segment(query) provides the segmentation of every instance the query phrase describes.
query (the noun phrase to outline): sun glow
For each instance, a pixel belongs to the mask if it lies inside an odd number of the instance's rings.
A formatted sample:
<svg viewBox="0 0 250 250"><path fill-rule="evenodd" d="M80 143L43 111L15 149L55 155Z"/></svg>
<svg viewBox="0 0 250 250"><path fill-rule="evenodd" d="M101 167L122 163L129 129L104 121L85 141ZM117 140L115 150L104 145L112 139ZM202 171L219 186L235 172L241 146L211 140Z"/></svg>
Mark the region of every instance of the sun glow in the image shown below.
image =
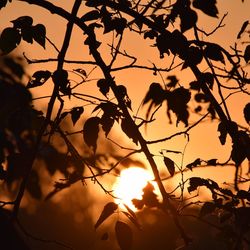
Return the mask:
<svg viewBox="0 0 250 250"><path fill-rule="evenodd" d="M131 208L131 209L136 210L132 202L132 199L142 199L143 189L146 186L149 181L156 187L156 185L153 181L154 178L152 174L148 171L144 169L137 167L131 167L127 169L126 169L121 172L120 176L117 181L114 185L113 187L115 196L119 198L115 201L122 207L124 203Z"/></svg>

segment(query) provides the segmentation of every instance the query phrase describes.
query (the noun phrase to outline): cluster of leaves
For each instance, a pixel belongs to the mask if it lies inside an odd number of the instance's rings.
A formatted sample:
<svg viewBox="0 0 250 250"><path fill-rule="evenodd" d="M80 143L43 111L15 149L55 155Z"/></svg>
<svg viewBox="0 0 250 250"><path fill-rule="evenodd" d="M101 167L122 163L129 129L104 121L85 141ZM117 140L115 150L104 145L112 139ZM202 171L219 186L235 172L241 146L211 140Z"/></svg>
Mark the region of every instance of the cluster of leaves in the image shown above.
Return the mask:
<svg viewBox="0 0 250 250"><path fill-rule="evenodd" d="M27 42L32 44L33 40L43 47L44 49L45 47L46 33L46 29L44 25L41 24L33 25L33 19L29 16L23 16L11 21L13 23L13 27L9 27L4 29L1 34L0 39L0 47L1 51L5 54L7 54L14 50L20 43L22 39Z"/></svg>
<svg viewBox="0 0 250 250"><path fill-rule="evenodd" d="M199 216L202 217L208 216L212 214L218 217L218 221L224 225L226 224L225 231L230 229L231 233L230 238L234 239L238 237L238 232L241 232L243 235L249 232L250 228L250 193L249 191L241 190L238 191L234 194L231 190L222 188L215 182L210 179L205 179L197 177L192 177L189 184L188 191L192 192L203 186L210 190L212 197L212 201L205 202L202 206L200 210ZM240 207L240 203L246 204Z"/></svg>

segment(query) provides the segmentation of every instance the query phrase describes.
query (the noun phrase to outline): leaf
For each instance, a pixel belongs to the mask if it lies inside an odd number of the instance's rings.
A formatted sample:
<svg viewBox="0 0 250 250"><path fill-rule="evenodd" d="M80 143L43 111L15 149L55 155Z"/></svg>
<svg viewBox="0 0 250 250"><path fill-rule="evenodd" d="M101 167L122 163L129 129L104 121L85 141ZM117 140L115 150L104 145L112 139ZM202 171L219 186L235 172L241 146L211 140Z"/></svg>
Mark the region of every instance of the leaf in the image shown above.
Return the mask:
<svg viewBox="0 0 250 250"><path fill-rule="evenodd" d="M73 71L77 72L85 77L87 77L87 74L85 70L80 68L76 68L78 69L73 69Z"/></svg>
<svg viewBox="0 0 250 250"><path fill-rule="evenodd" d="M152 40L153 39L158 36L157 32L154 30L148 30L150 31L146 31L144 34L144 39L148 38Z"/></svg>
<svg viewBox="0 0 250 250"><path fill-rule="evenodd" d="M198 158L196 160L186 165L186 168L190 169L192 172L192 168L194 167L198 167L196 166L201 165L201 160L202 159Z"/></svg>
<svg viewBox="0 0 250 250"><path fill-rule="evenodd" d="M117 204L113 202L110 202L106 204L103 209L100 216L97 221L94 227L95 227L96 230L108 217L109 217L117 210L118 206Z"/></svg>
<svg viewBox="0 0 250 250"><path fill-rule="evenodd" d="M170 55L170 50L172 47L172 40L171 42L172 37L171 32L170 32L166 30L163 34L160 34L160 35L156 37L156 45L160 53L160 58L164 58L164 53L167 53L165 54Z"/></svg>
<svg viewBox="0 0 250 250"><path fill-rule="evenodd" d="M123 119L125 118L121 119L121 127L123 131L129 138L133 140L133 141L136 145L138 144L138 140L137 135L134 128L130 126L130 125L127 120L128 119Z"/></svg>
<svg viewBox="0 0 250 250"><path fill-rule="evenodd" d="M244 54L244 58L247 64L249 62L250 58L250 45L248 45L245 50Z"/></svg>
<svg viewBox="0 0 250 250"><path fill-rule="evenodd" d="M189 187L187 188L189 193L191 193L191 192L196 190L199 186L203 186L205 182L205 180L201 178L197 177L191 177L189 180Z"/></svg>
<svg viewBox="0 0 250 250"><path fill-rule="evenodd" d="M173 31L171 37L171 51L174 55L178 54L181 59L182 59L186 58L189 45L188 42L187 38L178 30L177 29Z"/></svg>
<svg viewBox="0 0 250 250"><path fill-rule="evenodd" d="M21 35L23 40L31 44L33 43L33 33L32 26L31 26L21 29Z"/></svg>
<svg viewBox="0 0 250 250"><path fill-rule="evenodd" d="M217 164L217 159L211 159L207 161L207 165L214 166L218 165Z"/></svg>
<svg viewBox="0 0 250 250"><path fill-rule="evenodd" d="M193 6L198 9L199 9L205 13L206 14L212 17L218 17L218 10L216 6L216 0L194 0L193 2Z"/></svg>
<svg viewBox="0 0 250 250"><path fill-rule="evenodd" d="M81 17L81 21L90 21L95 20L99 18L100 18L100 14L98 10L93 10L89 12L88 12Z"/></svg>
<svg viewBox="0 0 250 250"><path fill-rule="evenodd" d="M215 44L209 44L205 47L204 52L205 54L209 59L222 62L224 65L225 63L225 62L223 54L219 45Z"/></svg>
<svg viewBox="0 0 250 250"><path fill-rule="evenodd" d="M245 106L243 111L244 115L244 117L247 123L249 124L250 122L250 103L247 103L249 104L245 104L247 105Z"/></svg>
<svg viewBox="0 0 250 250"><path fill-rule="evenodd" d="M180 24L181 30L182 34L183 33L188 30L194 27L196 24L198 18L197 13L193 10L189 8L185 8L185 11L181 12L180 16L181 22L181 26Z"/></svg>
<svg viewBox="0 0 250 250"><path fill-rule="evenodd" d="M214 83L214 78L213 74L209 72L204 72L206 73L202 73L200 77L201 83L206 83L212 91Z"/></svg>
<svg viewBox="0 0 250 250"><path fill-rule="evenodd" d="M158 83L153 82L150 86L149 90L146 95L143 101L143 105L144 105L150 101L152 101L153 104L158 105L162 103L165 97L165 92L162 88L160 84Z"/></svg>
<svg viewBox="0 0 250 250"><path fill-rule="evenodd" d="M171 176L174 176L175 172L175 165L174 161L173 161L169 158L168 157L164 157L164 161L165 165L167 168Z"/></svg>
<svg viewBox="0 0 250 250"><path fill-rule="evenodd" d="M169 83L165 84L170 88L173 88L171 87L175 88L179 81L176 77L175 75L171 75L167 77L167 80L169 80Z"/></svg>
<svg viewBox="0 0 250 250"><path fill-rule="evenodd" d="M132 202L134 206L138 209L142 209L144 205L145 205L143 200L137 199L132 199Z"/></svg>
<svg viewBox="0 0 250 250"><path fill-rule="evenodd" d="M84 108L82 107L75 107L71 110L70 114L71 112L71 119L73 123L74 126L75 124L79 119L81 115L84 111Z"/></svg>
<svg viewBox="0 0 250 250"><path fill-rule="evenodd" d="M32 78L27 85L27 88L33 88L38 86L42 86L50 77L51 76L51 72L46 70L47 71L44 71L40 70L42 71L37 71L33 74Z"/></svg>
<svg viewBox="0 0 250 250"><path fill-rule="evenodd" d="M201 208L199 215L201 217L203 217L207 215L212 213L216 209L216 205L213 203L209 202L205 202Z"/></svg>
<svg viewBox="0 0 250 250"><path fill-rule="evenodd" d="M46 30L45 26L41 24L38 24L32 27L33 31L33 39L40 45L45 49L46 34Z"/></svg>
<svg viewBox="0 0 250 250"><path fill-rule="evenodd" d="M119 245L121 250L129 250L132 248L133 234L131 228L125 223L121 221L117 221L115 227L115 231L118 244Z"/></svg>
<svg viewBox="0 0 250 250"><path fill-rule="evenodd" d="M83 137L86 144L90 147L92 147L94 152L96 151L97 146L97 142L99 130L100 118L98 117L90 117L85 123L83 129Z"/></svg>
<svg viewBox="0 0 250 250"><path fill-rule="evenodd" d="M105 79L99 79L97 82L97 87L98 87L100 92L106 97L108 92L109 92L110 87L107 80Z"/></svg>
<svg viewBox="0 0 250 250"><path fill-rule="evenodd" d="M114 120L115 122L114 118L111 117L104 114L101 119L102 129L104 130L105 134L106 138L107 137L110 131L114 124Z"/></svg>
<svg viewBox="0 0 250 250"><path fill-rule="evenodd" d="M5 28L1 34L0 39L0 48L4 54L8 54L9 53L16 48L19 43L20 43L21 39L21 35L18 30L17 30L14 28Z"/></svg>
<svg viewBox="0 0 250 250"><path fill-rule="evenodd" d="M146 206L151 208L152 207L159 207L159 202L157 198L157 196L154 192L154 187L149 181L146 186L143 189L142 202L143 200L144 205L146 205Z"/></svg>
<svg viewBox="0 0 250 250"><path fill-rule="evenodd" d="M226 137L228 132L227 133L227 128L225 124L222 122L220 122L218 126L218 129L216 129L220 132L219 139L222 145L224 145L226 141Z"/></svg>
<svg viewBox="0 0 250 250"><path fill-rule="evenodd" d="M31 26L33 22L33 21L32 17L28 16L22 16L10 22L14 23L13 24L14 28L17 28L24 29L28 27L32 27Z"/></svg>
<svg viewBox="0 0 250 250"><path fill-rule="evenodd" d="M199 48L195 46L190 46L187 51L187 57L186 55L185 61L182 67L182 69L184 69L190 66L197 65L200 63L201 63L202 59L203 59L203 55L200 49L201 48Z"/></svg>
<svg viewBox="0 0 250 250"><path fill-rule="evenodd" d="M237 39L240 39L241 36L245 30L249 23L248 19L247 21L246 21L243 23L241 28L237 36Z"/></svg>

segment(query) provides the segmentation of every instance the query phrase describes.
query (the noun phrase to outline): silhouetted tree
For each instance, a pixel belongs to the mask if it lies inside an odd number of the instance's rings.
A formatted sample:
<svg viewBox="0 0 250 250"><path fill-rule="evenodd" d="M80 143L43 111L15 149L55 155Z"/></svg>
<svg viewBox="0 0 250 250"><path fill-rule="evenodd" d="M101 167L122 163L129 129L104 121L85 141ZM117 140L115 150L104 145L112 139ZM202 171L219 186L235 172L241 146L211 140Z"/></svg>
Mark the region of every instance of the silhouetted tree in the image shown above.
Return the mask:
<svg viewBox="0 0 250 250"><path fill-rule="evenodd" d="M142 199L134 199L133 204L140 210L150 209L162 212L171 219L181 239L178 249L197 249L196 241L190 237L186 217L194 218L208 224L216 229L225 249L246 249L249 245L250 213L250 192L241 188L240 182L249 183L250 179L242 173L243 165L250 160L250 145L249 128L241 125L231 118L231 111L227 103L227 98L236 93L249 96L249 80L247 72L250 58L249 31L249 21L244 22L232 47L226 49L218 43L211 42L210 38L224 26L225 14L209 34L198 26L198 16L206 14L211 18L219 18L219 11L215 0L142 1L116 0L74 0L71 13L49 1L43 0L20 0L23 4L28 3L42 8L58 16L67 22L64 38L60 50L46 34L46 28L42 23L34 24L32 16L23 16L11 21L11 25L3 30L0 37L0 46L3 65L0 72L0 126L0 158L1 162L0 177L3 184L10 188L9 200L1 200L1 208L11 205L10 223L18 221L19 208L26 189L37 199L43 198L37 170L34 166L37 159L43 159L51 176L58 170L66 177L56 182L53 190L44 198L49 199L57 193L79 181L91 180L112 197L113 193L106 188L101 178L114 173L119 174L120 165L132 155L143 154L151 169L160 192L160 198L155 194L153 185L149 183L143 190ZM188 143L190 133L209 116L212 123L218 123L219 140L222 146L231 143L229 158L225 163L215 158L203 160L198 156L193 162L183 165L184 150L180 152L170 148L161 150L160 155L166 171L160 170L151 146L184 135ZM48 43L57 51L57 58L41 59L30 59L23 53L23 57L30 64L57 62L56 68L36 71L24 86L20 84L27 75L16 59L5 56L17 48L22 41L38 44L45 49ZM152 82L140 105L148 107L145 117L139 117L127 90L127 85L116 81L116 72L135 69L150 71L163 82ZM119 219L115 220L115 235L120 248L124 250L132 249L134 236L130 223L140 230L137 215L127 205L123 210L114 202L110 201L104 207L94 226L96 230L107 218L120 211L130 222ZM146 64L137 64L141 59L127 53L123 46L126 42L126 35L132 33L141 37L155 47L155 51L167 67L160 68L155 61L150 67ZM203 166L220 166L233 165L235 169L233 188L225 188L212 179L197 177L185 178L185 174L193 169ZM154 140L148 139L142 128L149 127L159 120L158 114L165 105L168 122L186 127L170 135L163 134L161 138ZM81 30L80 44L89 54L82 61L66 60L66 54L70 46L75 25ZM45 113L32 106L32 97L29 90L46 88L48 84L53 86ZM185 190L192 194L203 187L211 193L211 199L204 202L194 200L185 194ZM186 68L190 69L195 78L188 84L182 84L174 74ZM170 180L178 173L183 177L173 192L168 191L164 179L168 170ZM119 127L132 142L133 146L119 139L111 140L109 136L114 126ZM68 127L64 123L65 119L70 118L73 126L79 126L80 118L85 114L85 120L82 129L76 132L67 132ZM76 134L82 134L86 148L80 149L72 138ZM241 111L248 126L250 121L250 102ZM103 153L100 138L106 137L111 151ZM170 157L168 153L180 153L182 157L180 166ZM65 102L79 99L79 106L74 106L70 109L65 109ZM95 94L88 93L87 82L96 83ZM188 212L191 205L200 205L199 213ZM129 152L125 155L115 154L114 147ZM0 3L1 11L12 2L7 0ZM55 145L56 138L63 142L60 150ZM65 64L82 65L72 70ZM111 39L111 45L104 42L107 37ZM93 71L98 71L95 76L99 79L92 79ZM108 239L108 234L104 234L102 240ZM195 122L190 123L190 117L194 117ZM85 11L80 18L79 11ZM58 35L54 26L54 36ZM18 184L11 189L13 182ZM87 107L91 107L91 115ZM191 109L191 103L195 108Z"/></svg>

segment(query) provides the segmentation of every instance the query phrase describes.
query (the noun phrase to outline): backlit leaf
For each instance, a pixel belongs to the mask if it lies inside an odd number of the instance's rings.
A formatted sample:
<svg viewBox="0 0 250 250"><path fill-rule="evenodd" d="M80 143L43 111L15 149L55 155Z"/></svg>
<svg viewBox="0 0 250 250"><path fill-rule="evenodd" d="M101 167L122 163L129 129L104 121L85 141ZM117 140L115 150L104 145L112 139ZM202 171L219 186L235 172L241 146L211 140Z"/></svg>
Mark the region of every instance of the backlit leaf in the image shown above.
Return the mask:
<svg viewBox="0 0 250 250"><path fill-rule="evenodd" d="M8 54L9 53L16 48L19 43L20 43L21 39L21 35L18 30L17 30L14 28L5 28L2 32L0 38L0 48L4 54Z"/></svg>
<svg viewBox="0 0 250 250"><path fill-rule="evenodd" d="M164 157L164 161L165 165L167 168L171 176L174 176L175 172L175 165L174 161L173 161L169 158L168 157Z"/></svg>
<svg viewBox="0 0 250 250"><path fill-rule="evenodd" d="M84 111L83 107L75 107L71 110L70 114L71 112L71 119L73 123L74 126L75 124L79 119L81 115Z"/></svg>
<svg viewBox="0 0 250 250"><path fill-rule="evenodd" d="M44 71L40 70L42 71L37 71L33 74L32 78L27 85L27 88L31 88L43 85L50 77L51 76L51 72L46 70L47 71Z"/></svg>
<svg viewBox="0 0 250 250"><path fill-rule="evenodd" d="M133 234L131 228L125 223L121 221L117 221L115 227L115 231L118 244L119 245L121 250L129 250L132 248Z"/></svg>
<svg viewBox="0 0 250 250"><path fill-rule="evenodd" d="M90 147L92 147L94 152L96 151L97 146L97 142L99 130L100 118L98 117L90 117L85 123L83 129L83 137L86 144Z"/></svg>
<svg viewBox="0 0 250 250"><path fill-rule="evenodd" d="M180 16L181 22L181 31L182 33L194 27L196 24L198 18L197 13L193 10L189 8L186 8L185 11L182 12Z"/></svg>
<svg viewBox="0 0 250 250"><path fill-rule="evenodd" d="M85 22L86 21L90 21L98 19L100 16L100 14L98 10L93 10L85 14L81 17L81 20Z"/></svg>
<svg viewBox="0 0 250 250"><path fill-rule="evenodd" d="M190 169L191 171L193 167L196 167L201 164L201 160L202 159L198 158L196 160L186 165L186 168Z"/></svg>
<svg viewBox="0 0 250 250"><path fill-rule="evenodd" d="M216 6L216 0L194 0L193 2L193 6L198 9L199 9L205 13L206 14L213 17L218 17L218 10Z"/></svg>
<svg viewBox="0 0 250 250"><path fill-rule="evenodd" d="M108 92L109 92L110 87L106 79L99 79L97 82L97 86L102 94L106 97Z"/></svg>
<svg viewBox="0 0 250 250"><path fill-rule="evenodd" d="M204 50L205 55L210 59L213 60L223 62L221 63L225 64L224 56L223 56L220 46L216 44L208 44Z"/></svg>
<svg viewBox="0 0 250 250"><path fill-rule="evenodd" d="M237 36L237 39L240 39L241 36L245 30L249 23L248 19L247 21L244 22Z"/></svg>
<svg viewBox="0 0 250 250"><path fill-rule="evenodd" d="M113 202L110 202L106 204L103 209L100 216L97 221L94 227L95 227L96 230L107 218L108 218L117 210L118 206L117 204Z"/></svg>
<svg viewBox="0 0 250 250"><path fill-rule="evenodd" d="M227 129L224 123L222 121L220 124L219 122L218 129L219 133L220 131L219 139L222 145L224 145L226 141L226 137L228 132L227 133Z"/></svg>
<svg viewBox="0 0 250 250"><path fill-rule="evenodd" d="M132 128L134 127L131 127L127 120L128 119L122 119L121 122L121 127L124 133L131 139L132 139L135 144L139 144L138 143L137 135L134 129Z"/></svg>
<svg viewBox="0 0 250 250"><path fill-rule="evenodd" d="M32 17L28 16L22 16L18 18L10 22L12 22L14 26L14 28L19 28L24 29L31 26L33 22L33 21Z"/></svg>
<svg viewBox="0 0 250 250"><path fill-rule="evenodd" d="M46 34L46 30L45 26L41 24L38 24L32 27L33 29L33 39L40 45L45 49Z"/></svg>

